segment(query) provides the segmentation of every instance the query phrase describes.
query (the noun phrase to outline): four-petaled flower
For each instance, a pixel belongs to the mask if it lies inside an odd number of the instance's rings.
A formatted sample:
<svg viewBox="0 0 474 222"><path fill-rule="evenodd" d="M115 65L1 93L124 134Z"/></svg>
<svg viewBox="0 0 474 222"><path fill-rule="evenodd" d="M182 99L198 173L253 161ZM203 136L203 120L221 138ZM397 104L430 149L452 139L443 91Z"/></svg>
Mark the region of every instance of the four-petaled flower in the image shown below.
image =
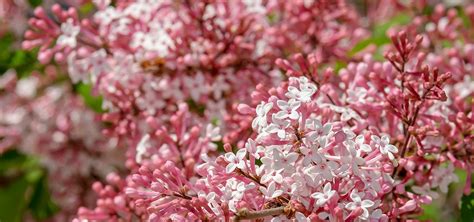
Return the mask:
<svg viewBox="0 0 474 222"><path fill-rule="evenodd" d="M271 181L267 188L263 187L264 186L259 187L259 190L264 194L266 198L271 199L275 198L283 194L283 192L282 190L278 190L276 189L276 185L274 181Z"/></svg>
<svg viewBox="0 0 474 222"><path fill-rule="evenodd" d="M368 208L372 207L374 204L374 202L370 200L362 200L360 196L357 194L356 190L352 190L350 196L353 202L347 203L345 206L345 208L350 210L354 210L358 208L361 208L363 211L362 215L359 216L360 219L365 220L369 217L369 213Z"/></svg>
<svg viewBox="0 0 474 222"><path fill-rule="evenodd" d="M316 86L313 84L309 83L307 78L305 77L295 78L293 77L289 79L298 81L300 86L298 90L298 88L294 86L290 86L288 87L288 91L285 95L289 98L298 100L302 102L307 102L311 101L311 97L316 91Z"/></svg>
<svg viewBox="0 0 474 222"><path fill-rule="evenodd" d="M283 170L289 171L293 169L294 168L294 164L298 158L299 155L297 153L293 152L285 153L280 152L282 151L274 150L275 160L274 166L275 170L285 169Z"/></svg>
<svg viewBox="0 0 474 222"><path fill-rule="evenodd" d="M253 155L256 159L260 159L262 154L264 151L264 147L262 146L257 146L255 141L254 140L250 138L245 144L245 148L246 148L249 154L249 155Z"/></svg>
<svg viewBox="0 0 474 222"><path fill-rule="evenodd" d="M284 170L282 169L280 170L271 170L263 175L260 182L265 183L272 181L274 181L278 183L282 183L283 182L283 178L281 174L281 172Z"/></svg>
<svg viewBox="0 0 474 222"><path fill-rule="evenodd" d="M72 18L68 18L66 22L61 25L61 30L62 34L59 37L57 41L57 45L65 47L67 46L68 47L75 48L77 44L77 35L78 35L80 31L80 27L74 24L74 20Z"/></svg>
<svg viewBox="0 0 474 222"><path fill-rule="evenodd" d="M332 130L332 124L330 123L325 123L323 126L322 123L317 119L308 119L306 122L306 127L311 130L311 131L307 133L307 138L311 141L319 141L319 145L322 147L326 146L328 136L331 134Z"/></svg>
<svg viewBox="0 0 474 222"><path fill-rule="evenodd" d="M316 148L301 147L300 150L301 153L304 154L303 164L306 165L310 164L312 162L317 163L321 163L323 160L323 156L319 153L317 152Z"/></svg>
<svg viewBox="0 0 474 222"><path fill-rule="evenodd" d="M388 136L384 135L381 138L377 136L373 135L371 137L372 142L374 143L375 147L379 148L379 149L381 153L388 156L391 161L395 160L394 153L398 153L398 148L393 145L389 144L390 140Z"/></svg>
<svg viewBox="0 0 474 222"><path fill-rule="evenodd" d="M287 118L294 119L294 120L299 118L299 114L297 111L301 104L301 102L293 99L290 99L288 102L283 100L278 100L277 102L277 106L282 110L275 114L275 117L279 119L283 119Z"/></svg>
<svg viewBox="0 0 474 222"><path fill-rule="evenodd" d="M290 126L291 122L289 120L279 119L275 117L275 113L274 115L272 115L272 123L266 128L265 129L266 132L271 133L276 133L279 138L281 139L285 139L287 134L286 129Z"/></svg>
<svg viewBox="0 0 474 222"><path fill-rule="evenodd" d="M322 206L323 205L333 197L336 192L337 191L332 190L332 188L331 183L326 183L323 189L323 192L316 192L311 195L311 197L316 199L316 203L318 206Z"/></svg>
<svg viewBox="0 0 474 222"><path fill-rule="evenodd" d="M367 144L364 143L365 139L364 136L360 135L358 135L355 139L355 144L358 149L359 150L364 151L366 153L370 152L371 151L372 151L371 147Z"/></svg>
<svg viewBox="0 0 474 222"><path fill-rule="evenodd" d="M364 143L364 138L361 134L355 138L355 142L351 140L348 140L344 141L344 144L350 154L347 156L342 157L345 163L352 165L352 169L355 174L359 176L360 176L360 172L359 167L365 164L365 160L362 156L362 151L366 153L370 152L372 150L369 145L365 144Z"/></svg>
<svg viewBox="0 0 474 222"><path fill-rule="evenodd" d="M228 164L226 168L226 172L229 173L233 172L236 168L243 169L244 169L245 165L244 158L246 155L246 149L241 149L235 154L231 152L226 153L224 157Z"/></svg>
<svg viewBox="0 0 474 222"><path fill-rule="evenodd" d="M325 179L327 180L331 180L334 176L333 170L337 168L338 168L338 163L337 163L333 161L327 161L326 159L322 159L321 163L316 164L315 168L314 166L315 173L316 173L320 175Z"/></svg>
<svg viewBox="0 0 474 222"><path fill-rule="evenodd" d="M367 90L365 88L361 87L355 87L354 89L349 91L348 94L347 101L350 103L365 103L365 98L367 94Z"/></svg>
<svg viewBox="0 0 474 222"><path fill-rule="evenodd" d="M267 114L271 109L273 107L273 103L269 103L261 102L256 108L256 112L257 116L254 119L252 123L252 128L256 130L259 130L268 126L267 118Z"/></svg>

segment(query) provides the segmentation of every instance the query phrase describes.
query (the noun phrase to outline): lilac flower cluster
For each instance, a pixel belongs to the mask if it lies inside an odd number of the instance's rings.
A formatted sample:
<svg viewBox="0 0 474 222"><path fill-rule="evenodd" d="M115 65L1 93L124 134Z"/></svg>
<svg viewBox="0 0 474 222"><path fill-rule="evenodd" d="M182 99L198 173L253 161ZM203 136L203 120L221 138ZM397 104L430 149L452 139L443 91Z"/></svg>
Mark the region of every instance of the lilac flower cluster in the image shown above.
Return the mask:
<svg viewBox="0 0 474 222"><path fill-rule="evenodd" d="M138 0L93 0L96 10L91 16L81 15L77 9L53 5L51 10L39 7L29 21L30 29L24 34L23 49L39 48L38 59L42 64L54 64L68 75L63 86L40 75L17 80L15 75L3 75L0 81L0 104L0 149L14 146L27 147L32 154L47 153L45 159L53 174L69 173L64 178L74 185L79 176L88 181L97 180L88 191L96 192L95 204L80 202L74 194L71 202L60 204L77 211L73 221L379 221L410 220L423 212L423 206L446 194L450 185L460 180L454 170L468 172L463 194L471 194L471 178L474 167L474 41L474 5L466 4L463 8L418 2L394 1L367 2L362 6L349 1L309 0L282 1L273 0L204 1ZM102 96L102 114L89 111L70 87L79 84L90 84L93 92ZM63 171L67 164L77 164L76 172ZM409 16L410 21L397 23L396 18L401 15Z"/></svg>

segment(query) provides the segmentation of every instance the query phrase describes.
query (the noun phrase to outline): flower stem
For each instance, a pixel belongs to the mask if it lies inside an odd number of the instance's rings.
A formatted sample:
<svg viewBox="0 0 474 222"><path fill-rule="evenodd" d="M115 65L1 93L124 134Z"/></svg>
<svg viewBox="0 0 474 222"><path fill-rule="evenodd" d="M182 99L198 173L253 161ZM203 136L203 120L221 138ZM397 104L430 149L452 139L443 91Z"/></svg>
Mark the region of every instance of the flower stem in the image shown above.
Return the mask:
<svg viewBox="0 0 474 222"><path fill-rule="evenodd" d="M239 212L234 219L235 222L237 222L243 220L249 220L267 217L268 216L273 216L283 214L285 210L285 206L281 206L281 207L274 208L261 210L259 211L249 211L248 209L244 209Z"/></svg>

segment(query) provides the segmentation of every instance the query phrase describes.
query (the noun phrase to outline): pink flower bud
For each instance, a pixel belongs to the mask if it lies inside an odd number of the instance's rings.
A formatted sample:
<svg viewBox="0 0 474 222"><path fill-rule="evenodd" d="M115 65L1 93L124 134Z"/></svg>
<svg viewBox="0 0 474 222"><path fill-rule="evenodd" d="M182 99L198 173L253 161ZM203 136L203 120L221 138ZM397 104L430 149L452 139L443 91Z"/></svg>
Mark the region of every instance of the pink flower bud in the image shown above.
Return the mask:
<svg viewBox="0 0 474 222"><path fill-rule="evenodd" d="M418 207L418 206L415 200L410 200L406 202L403 206L399 208L399 212L397 213L401 214L405 214L404 213L413 211L417 209Z"/></svg>

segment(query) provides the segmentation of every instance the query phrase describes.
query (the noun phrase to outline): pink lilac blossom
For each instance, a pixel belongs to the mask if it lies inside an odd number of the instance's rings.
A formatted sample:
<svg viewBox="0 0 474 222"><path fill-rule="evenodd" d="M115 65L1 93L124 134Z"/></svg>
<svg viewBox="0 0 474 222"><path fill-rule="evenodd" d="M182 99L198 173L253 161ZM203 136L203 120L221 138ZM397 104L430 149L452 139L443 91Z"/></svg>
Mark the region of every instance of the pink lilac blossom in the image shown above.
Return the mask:
<svg viewBox="0 0 474 222"><path fill-rule="evenodd" d="M424 40L420 35L410 41L404 31L392 36L396 52L387 52L386 57L390 62L382 63L374 62L370 57L366 57L365 62L358 64L349 64L348 68L341 71L342 78L347 78L347 82L356 82L350 88L357 89L358 85L363 86L368 93L362 94L366 99L370 99L370 103L358 104L359 110L379 110L384 118L380 120L380 116L367 116L370 126L379 125L376 129L384 131L399 139L395 143L400 145L399 161L400 165L393 175L398 175L402 170L405 176L396 187L396 194L401 202L411 205L410 211L417 211L421 205L432 198L426 195L417 197L409 192L405 194L408 185L415 180L416 186L420 185L431 187L428 192L439 187L442 192L447 192L446 185L435 181L441 179L433 174L439 170L446 173L446 184L458 180L453 173L452 163L472 173L472 161L470 155L472 148L472 138L467 131L462 133L463 128L472 129L472 110L457 113L461 116L467 115L471 118L466 118L462 128L457 128L452 117L452 111L448 108L453 106L445 91L449 92L454 83L468 81L472 78L472 72L457 73L454 77L451 73L440 73L438 68L429 68L429 65L439 65L428 60L423 48L420 44ZM461 135L467 135L454 144L445 143L451 139L451 132L461 130ZM466 185L466 190L470 189L470 179ZM367 84L360 80L373 80ZM444 170L445 164L448 164L448 171ZM375 96L377 91L384 93ZM385 75L376 75L382 71ZM409 210L404 208L403 212ZM459 97L458 101L463 99Z"/></svg>
<svg viewBox="0 0 474 222"><path fill-rule="evenodd" d="M354 45L370 33L360 25L361 20L354 6L346 1L340 0L328 1L304 0L288 1L270 0L267 5L269 12L271 27L267 30L269 37L269 45L282 49L278 57L296 53L316 53L321 62L329 62L334 61L334 58L350 61L352 59L347 57L347 52L351 50Z"/></svg>
<svg viewBox="0 0 474 222"><path fill-rule="evenodd" d="M29 8L26 2L24 1L5 0L0 2L0 36L9 31L11 31L17 34L21 34L27 27L27 19L25 11ZM15 19L15 25L10 23ZM9 19L12 15L13 17L11 20Z"/></svg>
<svg viewBox="0 0 474 222"><path fill-rule="evenodd" d="M40 47L38 58L42 63L56 62L66 66L71 82L92 84L95 91L104 97L102 120L112 126L103 131L105 137L117 137L130 147L124 151L129 175L110 174L105 183L97 181L92 188L98 197L95 208L80 207L76 220L121 221L145 220L200 221L232 220L299 221L374 221L407 220L420 213L423 206L447 191L450 184L459 180L454 172L455 168L464 169L471 177L474 163L473 139L474 121L473 106L474 52L472 27L466 28L456 10L436 4L432 14L424 15L417 11L427 6L424 1L408 4L398 1L386 1L369 5L366 17L355 6L342 1L174 1L120 0L113 3L109 1L94 1L98 11L90 18L81 18L74 8L64 9L57 5L52 7L52 19L43 7L36 9L23 43L25 49ZM355 57L348 56L356 43L370 35L370 25L364 24L363 18L378 18L374 11L381 9L388 18L398 12L413 14L414 19L409 24L392 27L388 32L392 44L380 47L384 54L383 62L363 50ZM17 85L18 89L31 89L37 80L27 79ZM466 6L466 16L474 25L474 6ZM36 95L26 90L18 90L18 97L28 97ZM472 186L468 176L464 191L468 195ZM348 63L343 69L336 69L335 62ZM5 130L13 135L21 135L21 131ZM9 136L5 143L12 143Z"/></svg>
<svg viewBox="0 0 474 222"><path fill-rule="evenodd" d="M305 46L307 50L324 45L318 59L333 60L339 57L356 43L364 33L356 21L357 12L351 6L342 2L334 3L326 2L303 5L303 0L294 5L275 1L225 1L193 3L189 1L118 1L113 5L108 1L94 1L98 9L92 18L79 19L75 8L63 9L57 5L51 8L54 18L48 17L44 8L36 9L34 18L30 20L31 29L25 33L24 49L41 46L38 58L43 63L54 61L67 64L70 77L75 82L90 82L105 99L104 108L110 111L102 118L114 126L109 133L126 136L138 136L144 133L136 125L142 125L148 117L160 117L164 123L178 107L165 104L189 103L192 111L197 113L196 117L219 122L223 131L229 134L223 137L226 142L243 142L249 134L247 130L242 128L242 117L235 115L238 102L249 102L252 89L259 83L279 82L281 77L274 64L275 59L282 55L298 51L300 46L292 46L289 42ZM286 23L290 21L301 24L315 15L326 15L310 26L312 31L304 37L296 39L307 28ZM305 21L299 21L299 12L307 14ZM350 34L354 29L360 30L358 37ZM288 30L284 27L301 27L296 30ZM326 58L326 54L335 54L334 58ZM280 35L284 40L269 38ZM338 39L330 38L337 31ZM331 23L336 18L341 21ZM328 47L336 44L341 47ZM317 39L308 40L312 36ZM296 43L300 39L305 41Z"/></svg>
<svg viewBox="0 0 474 222"><path fill-rule="evenodd" d="M25 31L28 27L28 19L29 15L33 10L31 5L35 1L19 0L4 0L0 2L0 36L8 32L11 32L16 35L21 36ZM43 7L50 7L54 3L58 3L75 7L79 7L87 2L87 0L43 0L41 2Z"/></svg>

